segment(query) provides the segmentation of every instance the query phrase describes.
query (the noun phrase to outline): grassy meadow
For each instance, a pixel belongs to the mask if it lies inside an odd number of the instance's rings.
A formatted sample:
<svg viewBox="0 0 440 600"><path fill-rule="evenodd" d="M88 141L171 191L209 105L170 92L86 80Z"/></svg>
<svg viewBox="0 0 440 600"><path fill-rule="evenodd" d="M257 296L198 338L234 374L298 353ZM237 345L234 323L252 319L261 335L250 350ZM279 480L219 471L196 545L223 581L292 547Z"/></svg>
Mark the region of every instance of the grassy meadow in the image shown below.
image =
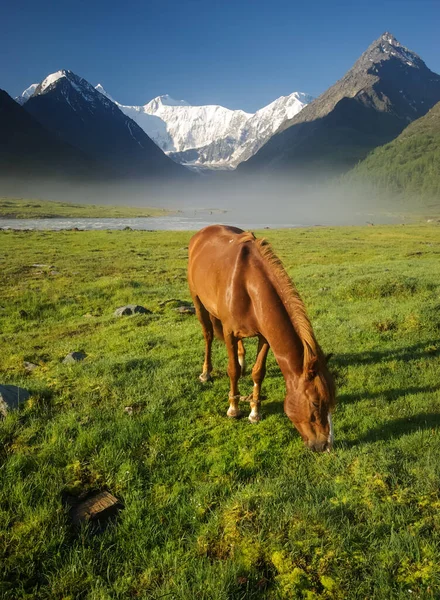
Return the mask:
<svg viewBox="0 0 440 600"><path fill-rule="evenodd" d="M263 420L257 425L226 418L228 387L225 350L217 341L214 348L214 382L199 383L203 354L202 332L195 316L175 312L181 301L190 301L186 280L188 232L92 231L26 232L0 231L0 383L20 385L33 393L26 405L0 422L0 599L100 600L133 598L193 600L260 599L373 599L440 598L440 225L423 225L301 229L264 232L300 290L323 350L335 353L332 361L338 387L338 403L334 418L336 443L333 453L320 455L307 451L283 411L284 381L271 353L264 387ZM105 488L122 501L124 508L104 531L72 527L62 497ZM152 314L115 318L112 312L125 303L138 303L152 310ZM88 358L75 365L61 363L70 351L84 351ZM241 384L241 393L249 393L253 384L249 376ZM25 370L24 360L39 365L30 374ZM249 363L256 347L250 339L247 344Z"/></svg>
<svg viewBox="0 0 440 600"><path fill-rule="evenodd" d="M0 227L2 218L23 219L68 218L125 218L148 217L158 217L170 214L170 211L158 208L140 207L124 207L120 206L84 204L77 204L68 202L33 199L0 197Z"/></svg>

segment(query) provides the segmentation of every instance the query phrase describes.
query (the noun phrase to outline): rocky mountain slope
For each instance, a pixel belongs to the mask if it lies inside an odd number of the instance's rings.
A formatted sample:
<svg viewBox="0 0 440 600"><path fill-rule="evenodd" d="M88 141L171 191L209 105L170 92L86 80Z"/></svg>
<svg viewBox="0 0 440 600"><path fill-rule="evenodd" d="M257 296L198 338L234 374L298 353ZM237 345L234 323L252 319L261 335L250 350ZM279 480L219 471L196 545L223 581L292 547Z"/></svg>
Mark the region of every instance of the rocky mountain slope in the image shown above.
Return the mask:
<svg viewBox="0 0 440 600"><path fill-rule="evenodd" d="M4 91L0 89L0 176L19 179L72 178L88 179L95 177L104 176L104 170L97 164L80 151L59 139L44 128L41 124L19 105Z"/></svg>
<svg viewBox="0 0 440 600"><path fill-rule="evenodd" d="M393 139L412 121L424 115L440 98L440 76L430 71L420 57L400 44L393 35L387 32L371 44L345 76L293 118L283 123L278 132L258 152L238 169L243 172L263 169L274 170L311 169L315 172L332 173L346 170L365 157L372 149Z"/></svg>
<svg viewBox="0 0 440 600"><path fill-rule="evenodd" d="M85 154L102 163L113 172L114 176L137 178L149 178L176 177L189 175L188 171L165 156L138 125L124 114L116 105L85 80L70 71L62 70L48 76L35 88L32 94L23 105L27 112L61 140L79 149Z"/></svg>

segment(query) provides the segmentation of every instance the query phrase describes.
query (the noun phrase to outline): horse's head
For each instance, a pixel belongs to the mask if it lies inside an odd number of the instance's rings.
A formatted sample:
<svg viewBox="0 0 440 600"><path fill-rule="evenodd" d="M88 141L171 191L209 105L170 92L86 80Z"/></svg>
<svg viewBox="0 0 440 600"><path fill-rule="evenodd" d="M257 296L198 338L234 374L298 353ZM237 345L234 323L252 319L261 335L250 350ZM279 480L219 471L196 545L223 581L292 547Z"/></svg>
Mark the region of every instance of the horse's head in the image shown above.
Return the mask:
<svg viewBox="0 0 440 600"><path fill-rule="evenodd" d="M330 451L333 445L333 429L331 417L331 413L335 400L335 387L333 378L326 366L326 359L314 357L300 376L289 382L284 405L285 412L299 432L306 446L314 451Z"/></svg>

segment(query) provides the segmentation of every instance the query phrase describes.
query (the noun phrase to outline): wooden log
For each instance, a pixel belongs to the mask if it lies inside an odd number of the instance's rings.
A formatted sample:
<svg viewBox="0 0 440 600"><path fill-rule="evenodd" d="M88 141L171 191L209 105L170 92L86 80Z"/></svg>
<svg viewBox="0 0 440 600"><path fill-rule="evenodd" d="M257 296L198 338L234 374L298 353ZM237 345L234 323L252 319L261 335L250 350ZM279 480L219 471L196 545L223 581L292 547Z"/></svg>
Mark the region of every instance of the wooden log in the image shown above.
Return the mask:
<svg viewBox="0 0 440 600"><path fill-rule="evenodd" d="M82 501L71 509L71 514L72 522L78 526L87 522L91 522L103 524L111 517L117 514L122 507L122 505L117 498L107 491L103 491L88 498Z"/></svg>

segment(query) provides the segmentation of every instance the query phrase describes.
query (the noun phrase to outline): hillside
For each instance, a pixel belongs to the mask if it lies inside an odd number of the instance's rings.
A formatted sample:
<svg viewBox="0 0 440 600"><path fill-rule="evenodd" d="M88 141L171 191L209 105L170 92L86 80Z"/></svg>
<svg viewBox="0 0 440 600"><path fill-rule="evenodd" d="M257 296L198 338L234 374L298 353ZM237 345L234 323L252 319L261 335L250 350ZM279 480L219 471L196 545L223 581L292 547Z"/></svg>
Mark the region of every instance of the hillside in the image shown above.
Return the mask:
<svg viewBox="0 0 440 600"><path fill-rule="evenodd" d="M4 177L25 179L30 178L78 178L89 179L104 173L99 165L79 150L58 139L46 129L4 91L0 89L0 175Z"/></svg>
<svg viewBox="0 0 440 600"><path fill-rule="evenodd" d="M248 423L249 403L242 403L245 419L227 419L229 385L226 348L216 340L213 349L215 379L206 385L198 381L205 346L197 317L174 310L180 301L190 300L186 279L188 232L0 232L1 305L0 316L0 383L25 386L33 395L20 411L0 421L0 597L5 600L105 599L198 600L393 600L438 598L440 526L440 308L440 227L433 225L399 227L315 228L264 232L298 286L323 350L335 353L330 364L337 377L338 402L334 417L335 447L332 453L318 456L307 450L283 411L285 384L273 355L269 353L262 406L263 419L257 426ZM65 501L104 488L124 503L120 514L99 532L91 523L78 530L71 525ZM153 313L115 318L114 309L128 303L141 303ZM69 351L84 351L86 360L71 365L61 362ZM241 394L253 390L250 374L240 381ZM255 340L246 340L250 365L256 351ZM25 361L37 366L27 372Z"/></svg>
<svg viewBox="0 0 440 600"><path fill-rule="evenodd" d="M413 122L393 141L376 149L346 175L348 181L360 181L375 186L379 191L396 193L427 198L440 198L440 101L423 117Z"/></svg>

